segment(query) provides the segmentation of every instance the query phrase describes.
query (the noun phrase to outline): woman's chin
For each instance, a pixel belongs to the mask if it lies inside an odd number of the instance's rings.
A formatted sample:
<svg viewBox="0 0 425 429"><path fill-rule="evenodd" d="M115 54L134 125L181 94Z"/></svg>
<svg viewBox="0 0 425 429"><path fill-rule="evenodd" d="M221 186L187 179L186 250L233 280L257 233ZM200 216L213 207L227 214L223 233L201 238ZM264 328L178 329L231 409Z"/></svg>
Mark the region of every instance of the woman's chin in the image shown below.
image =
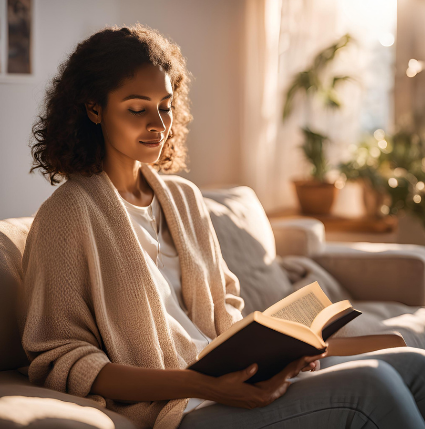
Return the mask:
<svg viewBox="0 0 425 429"><path fill-rule="evenodd" d="M144 164L153 164L158 161L160 157L160 153L159 153L155 155L138 157L138 159L137 160Z"/></svg>

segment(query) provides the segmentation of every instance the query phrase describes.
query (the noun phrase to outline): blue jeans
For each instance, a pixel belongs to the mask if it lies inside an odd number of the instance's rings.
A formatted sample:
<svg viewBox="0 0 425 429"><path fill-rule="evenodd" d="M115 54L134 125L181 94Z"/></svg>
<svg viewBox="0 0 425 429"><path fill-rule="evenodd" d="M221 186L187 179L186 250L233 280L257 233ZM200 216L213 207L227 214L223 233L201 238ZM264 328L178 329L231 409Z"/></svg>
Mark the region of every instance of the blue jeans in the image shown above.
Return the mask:
<svg viewBox="0 0 425 429"><path fill-rule="evenodd" d="M337 429L341 428L360 429L425 429L425 350L408 347L402 347L382 350L351 356L325 358L321 360L321 369L292 384L284 395L265 407L250 410L218 404L195 410L185 416L178 429L258 429L262 428L275 429Z"/></svg>

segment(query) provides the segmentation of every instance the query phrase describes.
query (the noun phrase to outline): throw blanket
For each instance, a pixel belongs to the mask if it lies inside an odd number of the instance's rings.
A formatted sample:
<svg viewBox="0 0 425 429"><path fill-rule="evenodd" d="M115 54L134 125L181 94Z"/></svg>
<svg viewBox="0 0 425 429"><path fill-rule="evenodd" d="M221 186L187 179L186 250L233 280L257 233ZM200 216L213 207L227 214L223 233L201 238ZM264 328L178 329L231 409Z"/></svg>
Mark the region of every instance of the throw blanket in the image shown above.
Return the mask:
<svg viewBox="0 0 425 429"><path fill-rule="evenodd" d="M167 314L157 288L169 287L159 272L151 272L146 262L147 255L140 246L130 220L116 189L106 173L91 176L73 175L44 202L37 212L27 239L23 260L24 284L20 299L20 326L24 349L30 361L29 376L31 382L60 391L96 400L108 408L126 416L141 428L177 428L189 399L129 403L116 401L89 394L92 383L104 365L111 362L147 368L184 368L196 359L196 348L187 333ZM219 243L201 193L193 183L178 176L161 176L147 164L142 164L141 171L156 195L161 205L180 258L182 277L182 295L192 321L210 338L215 338L242 317L243 300L239 296L239 281L229 270L222 256Z"/></svg>

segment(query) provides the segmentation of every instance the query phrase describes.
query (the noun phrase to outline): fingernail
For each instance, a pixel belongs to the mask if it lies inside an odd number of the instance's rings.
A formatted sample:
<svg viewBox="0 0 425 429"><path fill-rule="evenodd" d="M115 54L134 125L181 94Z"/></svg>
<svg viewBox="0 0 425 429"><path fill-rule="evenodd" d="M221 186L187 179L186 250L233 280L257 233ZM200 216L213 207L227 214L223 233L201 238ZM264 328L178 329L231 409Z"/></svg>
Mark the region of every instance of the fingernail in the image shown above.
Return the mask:
<svg viewBox="0 0 425 429"><path fill-rule="evenodd" d="M255 364L249 371L250 374L254 373L256 369L256 368Z"/></svg>

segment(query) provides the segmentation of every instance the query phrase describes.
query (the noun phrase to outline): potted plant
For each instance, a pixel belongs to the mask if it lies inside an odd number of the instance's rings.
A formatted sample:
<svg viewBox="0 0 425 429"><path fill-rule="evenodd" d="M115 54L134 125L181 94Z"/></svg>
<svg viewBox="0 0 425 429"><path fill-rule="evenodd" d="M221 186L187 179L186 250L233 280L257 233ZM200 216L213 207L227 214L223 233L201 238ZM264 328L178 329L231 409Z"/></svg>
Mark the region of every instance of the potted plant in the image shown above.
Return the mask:
<svg viewBox="0 0 425 429"><path fill-rule="evenodd" d="M304 136L304 141L301 148L306 159L312 166L311 177L306 180L297 180L293 181L302 212L308 214L329 214L338 190L333 182L327 181L327 174L329 167L326 157L325 147L329 142L329 138L321 133L311 129L310 124L313 99L319 97L323 102L325 108L337 109L341 107L341 103L338 97L337 88L339 83L349 80L351 76L326 76L325 71L327 67L334 59L338 51L346 46L351 40L350 35L346 34L335 43L317 54L309 68L295 75L287 91L283 112L283 120L287 119L292 111L295 95L302 92L305 96L305 124L302 128Z"/></svg>
<svg viewBox="0 0 425 429"><path fill-rule="evenodd" d="M425 226L425 140L415 133L402 129L392 136L385 136L383 130L377 130L374 136L368 136L362 140L353 154L353 159L339 165L340 172L346 176L347 180L360 180L363 185L363 193L366 211L369 216L399 215L401 212L410 213L419 217Z"/></svg>
<svg viewBox="0 0 425 429"><path fill-rule="evenodd" d="M338 190L333 183L327 182L325 177L329 166L325 156L324 145L328 142L328 138L321 134L311 131L308 127L302 128L304 136L304 142L301 148L306 159L312 164L311 179L307 180L295 180L293 181L298 199L303 213L310 214L329 214Z"/></svg>

